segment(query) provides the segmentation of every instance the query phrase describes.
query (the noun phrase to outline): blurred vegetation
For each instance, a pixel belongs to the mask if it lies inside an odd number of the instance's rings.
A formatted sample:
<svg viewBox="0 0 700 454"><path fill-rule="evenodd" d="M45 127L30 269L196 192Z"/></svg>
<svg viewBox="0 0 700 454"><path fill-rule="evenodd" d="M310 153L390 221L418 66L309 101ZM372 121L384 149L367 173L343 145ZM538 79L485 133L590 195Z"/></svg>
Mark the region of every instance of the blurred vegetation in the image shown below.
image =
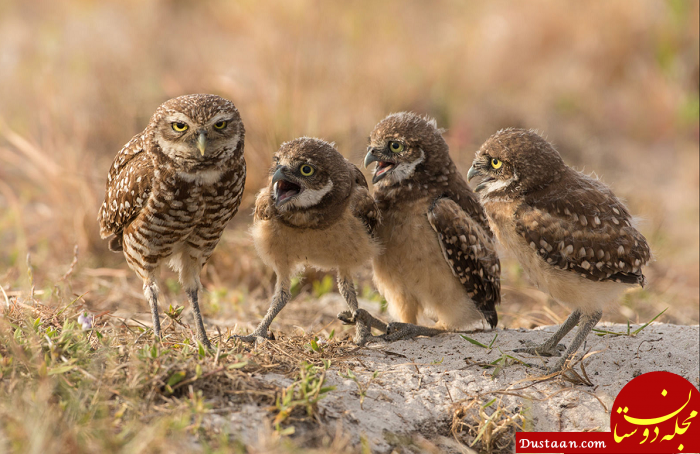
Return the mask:
<svg viewBox="0 0 700 454"><path fill-rule="evenodd" d="M249 169L244 202L205 272L204 285L215 297L215 316L243 320L246 303L265 300L272 290L273 274L256 257L247 231L255 192L265 184L271 156L282 141L306 134L334 141L349 160L360 163L372 125L392 111L411 110L437 117L459 167L465 171L480 143L499 128L510 126L536 128L554 142L570 165L598 175L627 200L654 249L656 262L648 267L649 287L626 298L620 313L609 311L605 317L615 321L651 316L668 304L667 322L698 323L699 234L698 169L698 1L519 2L343 2L299 1L287 2L163 1L133 2L56 1L0 2L0 284L13 295L27 290L26 257L41 265L33 280L36 289L49 295L72 261L74 244L79 246L79 256L72 274L72 293L81 294L92 309L145 311L139 285L119 254L109 253L94 220L103 195L105 175L117 150L145 126L154 109L166 99L189 92L213 92L234 100L247 126L246 153ZM516 265L505 260L503 317L506 327L555 322L565 311L531 292ZM320 296L331 289L322 274L311 272L298 290ZM182 299L173 275L165 271L163 291L174 302ZM529 321L516 315L530 313Z"/></svg>

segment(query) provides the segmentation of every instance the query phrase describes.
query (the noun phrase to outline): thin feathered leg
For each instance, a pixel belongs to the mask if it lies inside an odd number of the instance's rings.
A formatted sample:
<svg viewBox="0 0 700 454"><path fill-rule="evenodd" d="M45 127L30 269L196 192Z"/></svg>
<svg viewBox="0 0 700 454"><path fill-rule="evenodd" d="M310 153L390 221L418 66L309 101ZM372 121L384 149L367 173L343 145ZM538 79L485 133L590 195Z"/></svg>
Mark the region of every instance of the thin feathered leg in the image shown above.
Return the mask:
<svg viewBox="0 0 700 454"><path fill-rule="evenodd" d="M200 274L203 266L204 260L201 261L196 257L191 256L187 259L182 257L182 265L179 272L179 279L185 290L194 313L197 340L203 344L206 348L211 348L210 342L206 334L199 305L198 295L201 287Z"/></svg>
<svg viewBox="0 0 700 454"><path fill-rule="evenodd" d="M268 334L269 327L274 319L285 306L291 298L290 289L290 280L288 276L281 278L278 274L275 292L269 308L264 318L250 335L245 336L235 335L233 337L249 343L260 343L270 338Z"/></svg>
<svg viewBox="0 0 700 454"><path fill-rule="evenodd" d="M187 291L188 298L193 309L195 317L196 329L196 335L198 340L207 348L211 348L211 345L206 333L203 322L199 306L198 297L198 289L191 289Z"/></svg>
<svg viewBox="0 0 700 454"><path fill-rule="evenodd" d="M524 348L515 349L512 351L519 353L525 353L535 355L548 357L553 356L560 356L562 351L567 348L563 345L558 345L559 341L570 331L574 328L579 321L581 314L579 310L575 310L551 337L541 344L537 344Z"/></svg>
<svg viewBox="0 0 700 454"><path fill-rule="evenodd" d="M365 310L359 308L352 278L339 272L337 279L339 291L346 301L351 310L342 312L337 317L346 324L356 324L356 335L354 341L360 346L364 346L369 342L380 338L371 334L371 329L374 327L386 332L386 324L375 318Z"/></svg>
<svg viewBox="0 0 700 454"><path fill-rule="evenodd" d="M161 330L158 309L158 298L159 290L154 278L150 277L144 281L143 287L145 296L149 304L151 311L154 335L157 341L161 339Z"/></svg>
<svg viewBox="0 0 700 454"><path fill-rule="evenodd" d="M575 337L565 354L556 364L547 371L551 373L559 371L563 369L567 361L571 359L575 354L595 325L599 322L602 317L602 311L597 311L593 313L581 315L581 323Z"/></svg>

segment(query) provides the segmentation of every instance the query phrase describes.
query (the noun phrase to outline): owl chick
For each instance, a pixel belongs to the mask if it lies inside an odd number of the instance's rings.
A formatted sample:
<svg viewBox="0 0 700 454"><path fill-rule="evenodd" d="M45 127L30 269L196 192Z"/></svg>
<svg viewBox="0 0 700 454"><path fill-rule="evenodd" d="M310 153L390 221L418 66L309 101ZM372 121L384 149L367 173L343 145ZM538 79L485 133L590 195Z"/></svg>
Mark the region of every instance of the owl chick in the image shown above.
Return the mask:
<svg viewBox="0 0 700 454"><path fill-rule="evenodd" d="M378 253L379 247L373 236L373 232L379 220L378 210L368 190L366 181L359 169L345 159L331 144L319 139L303 137L282 144L275 156L269 186L258 193L254 215L253 238L257 251L265 263L274 269L277 277L275 292L267 313L251 335L237 337L247 342L259 342L268 338L268 329L272 321L290 299L290 279L307 265L323 270L336 270L339 289L352 311L338 316L350 323L357 323L357 342L362 345L369 339L372 321L364 322L369 313L359 310L352 278L354 272ZM380 323L378 329L386 329Z"/></svg>
<svg viewBox="0 0 700 454"><path fill-rule="evenodd" d="M436 122L411 113L391 114L375 126L371 134L364 166L377 162L373 179L375 198L383 221L377 228L377 235L385 249L373 259L374 279L378 289L385 297L391 314L403 323L393 323L388 326L386 340L393 340L421 335L434 335L447 330L464 329L485 318L491 328L497 325L495 306L500 300L500 265L486 217L476 198L450 158L448 147ZM422 313L437 322L434 328L416 326L417 316Z"/></svg>
<svg viewBox="0 0 700 454"><path fill-rule="evenodd" d="M553 146L534 132L520 129L505 129L495 134L482 145L468 174L469 181L477 175L485 177L474 190L479 193L492 228L500 242L515 255L534 285L572 309L572 313L555 334L541 345L517 351L545 356L560 355L558 343L580 320L581 325L565 355L549 372L561 370L569 357L573 356L602 315L602 307L616 300L626 288L646 283L641 269L652 257L645 237L632 226L630 213L621 201L602 183L567 166Z"/></svg>
<svg viewBox="0 0 700 454"><path fill-rule="evenodd" d="M155 336L160 337L156 275L161 264L168 260L171 268L179 273L179 280L186 292L195 314L197 337L206 347L210 346L204 327L198 303L201 269L211 255L227 223L237 213L246 178L246 164L243 156L245 130L238 111L232 102L215 95L195 94L172 99L159 106L145 130L132 138L117 155L108 174L105 200L99 211L100 234L103 238L112 237L108 245L112 251L123 251L127 263L143 281L144 294L150 305Z"/></svg>

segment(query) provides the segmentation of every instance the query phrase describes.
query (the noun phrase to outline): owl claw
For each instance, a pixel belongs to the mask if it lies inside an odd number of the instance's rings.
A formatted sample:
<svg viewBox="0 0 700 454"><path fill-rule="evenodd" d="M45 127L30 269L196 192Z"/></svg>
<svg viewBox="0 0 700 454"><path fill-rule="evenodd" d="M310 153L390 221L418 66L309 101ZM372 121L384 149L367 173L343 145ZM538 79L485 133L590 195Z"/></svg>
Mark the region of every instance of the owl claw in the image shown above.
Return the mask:
<svg viewBox="0 0 700 454"><path fill-rule="evenodd" d="M566 351L566 346L563 344L559 344L552 348L548 348L543 344L538 344L531 341L520 341L528 347L514 349L513 351L517 353L523 353L540 356L546 357L550 357L554 356L557 357L561 356L561 352Z"/></svg>
<svg viewBox="0 0 700 454"><path fill-rule="evenodd" d="M337 314L337 317L343 324L348 325L352 325L356 324L357 316L358 315L357 311L353 311L347 310L341 312Z"/></svg>
<svg viewBox="0 0 700 454"><path fill-rule="evenodd" d="M411 339L420 336L426 336L431 337L445 332L445 330L416 325L408 323L395 322L387 324L386 333L383 337L386 341L391 342L406 339Z"/></svg>
<svg viewBox="0 0 700 454"><path fill-rule="evenodd" d="M228 339L235 339L246 343L253 344L256 346L260 345L266 342L266 341L275 340L274 336L271 332L269 335L270 336L258 334L260 333L254 333L245 336L239 335L233 335Z"/></svg>

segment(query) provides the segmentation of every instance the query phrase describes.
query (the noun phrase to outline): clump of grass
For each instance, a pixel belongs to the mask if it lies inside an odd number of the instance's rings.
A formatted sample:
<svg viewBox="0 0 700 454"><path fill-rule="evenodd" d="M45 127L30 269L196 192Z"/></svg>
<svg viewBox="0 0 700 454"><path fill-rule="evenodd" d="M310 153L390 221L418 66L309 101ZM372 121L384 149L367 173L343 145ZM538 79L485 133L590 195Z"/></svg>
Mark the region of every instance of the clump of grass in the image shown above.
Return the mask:
<svg viewBox="0 0 700 454"><path fill-rule="evenodd" d="M493 398L485 403L477 396L467 400L459 402L454 405L451 430L456 440L480 452L499 453L509 453L514 451L515 434L516 430L521 430L524 419L520 414L510 411L503 402L502 398Z"/></svg>
<svg viewBox="0 0 700 454"><path fill-rule="evenodd" d="M354 347L331 339L320 352L308 351L309 337L283 338L256 349L223 340L229 336L213 336L215 349L207 350L194 341L188 325L181 320L182 307L169 307L162 341L154 342L150 329L106 314L90 317L91 324L77 322L86 313L78 298L59 307L45 305L35 300L12 298L0 317L0 452L111 452L116 450L157 452L172 449L176 452L199 450L204 446L211 450L236 443L236 434L224 437L207 423L207 415L223 411L233 411L247 403L273 409L277 415L273 425L279 428L281 423L304 420L315 424L318 420L316 403L332 389L324 386L325 372L333 360L340 361ZM298 377L292 386L283 388L256 377L271 371Z"/></svg>
<svg viewBox="0 0 700 454"><path fill-rule="evenodd" d="M332 386L325 387L325 374L330 365L330 361L324 361L324 366L321 368L305 362L300 365L299 373L295 381L278 395L275 404L276 416L273 422L276 430L283 434L291 434L295 432L294 426L290 426L284 429L280 426L283 422L292 421L295 412L304 411L307 418L311 418L320 422L317 403L325 397L327 393L336 388Z"/></svg>

